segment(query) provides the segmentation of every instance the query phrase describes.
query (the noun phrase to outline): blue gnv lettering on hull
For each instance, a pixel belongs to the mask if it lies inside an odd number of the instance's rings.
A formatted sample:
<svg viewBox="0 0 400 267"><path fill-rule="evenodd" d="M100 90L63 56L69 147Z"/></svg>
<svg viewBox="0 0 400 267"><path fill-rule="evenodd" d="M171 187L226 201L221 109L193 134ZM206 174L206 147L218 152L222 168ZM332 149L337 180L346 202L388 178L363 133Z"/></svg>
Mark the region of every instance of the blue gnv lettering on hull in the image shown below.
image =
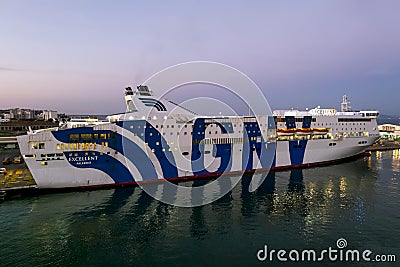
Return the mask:
<svg viewBox="0 0 400 267"><path fill-rule="evenodd" d="M307 143L307 140L299 140L297 141L289 141L289 149L290 155L291 165L296 165L303 164L303 161L306 147Z"/></svg>
<svg viewBox="0 0 400 267"><path fill-rule="evenodd" d="M303 164L304 156L307 144L307 140L297 140L295 141L289 141L289 149L291 165L298 165ZM286 119L286 123L287 129L292 129L296 128L295 117L293 116L287 116ZM309 116L305 116L303 120L302 128L310 128L311 124L311 119L313 119Z"/></svg>
<svg viewBox="0 0 400 267"><path fill-rule="evenodd" d="M162 174L164 178L172 178L178 176L178 171L176 165L175 159L173 156L172 151L169 151L169 146L167 142L157 129L156 129L149 123L143 120L138 121L129 121L119 122L116 124L133 133L145 142L153 152L161 167L163 174ZM138 154L132 150L130 154L127 146L130 142L127 138L122 143L122 151L124 151L124 155L129 157L131 153L134 157L130 160L135 164L138 160L136 156ZM143 175L143 180L152 179L157 179L157 174L155 173ZM142 162L148 161L152 164L146 153L147 152L142 151L141 153L147 158L135 165L142 165Z"/></svg>
<svg viewBox="0 0 400 267"><path fill-rule="evenodd" d="M243 142L242 163L242 170L251 170L257 167L253 166L254 154L256 155L261 164L261 168L266 168L271 167L271 164L274 164L275 159L269 163L270 158L275 157L276 147L275 143L268 145L265 144L265 140L262 136L260 128L258 123L256 121L252 122L244 122L243 137L244 140L248 140L248 142Z"/></svg>
<svg viewBox="0 0 400 267"><path fill-rule="evenodd" d="M191 157L192 165L192 170L195 175L200 175L226 172L231 170L232 162L232 144L217 144L213 145L214 150L212 155L215 157L219 157L221 161L217 171L213 172L209 172L206 168L204 164L205 160L203 150L204 152L204 144L201 144L201 141L205 139L205 130L209 124L216 124L221 130L222 134L230 133L233 131L231 123L226 123L222 124L216 121L210 122L205 122L205 118L199 118L195 120L193 128L192 145L192 153Z"/></svg>

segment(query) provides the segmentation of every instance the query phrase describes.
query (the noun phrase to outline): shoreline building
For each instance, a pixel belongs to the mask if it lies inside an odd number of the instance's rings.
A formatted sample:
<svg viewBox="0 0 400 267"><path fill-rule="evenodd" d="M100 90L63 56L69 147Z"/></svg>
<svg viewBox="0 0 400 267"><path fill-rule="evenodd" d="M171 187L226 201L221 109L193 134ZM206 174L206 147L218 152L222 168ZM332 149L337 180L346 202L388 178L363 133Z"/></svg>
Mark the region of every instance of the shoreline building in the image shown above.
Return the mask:
<svg viewBox="0 0 400 267"><path fill-rule="evenodd" d="M11 120L45 120L54 119L54 120L58 119L58 112L53 110L37 110L31 109L15 108L11 108L13 109L4 110L0 110L0 119Z"/></svg>
<svg viewBox="0 0 400 267"><path fill-rule="evenodd" d="M388 124L381 124L383 125L379 125L378 127L380 134L381 138L387 140L392 141L396 141L400 139L400 125Z"/></svg>

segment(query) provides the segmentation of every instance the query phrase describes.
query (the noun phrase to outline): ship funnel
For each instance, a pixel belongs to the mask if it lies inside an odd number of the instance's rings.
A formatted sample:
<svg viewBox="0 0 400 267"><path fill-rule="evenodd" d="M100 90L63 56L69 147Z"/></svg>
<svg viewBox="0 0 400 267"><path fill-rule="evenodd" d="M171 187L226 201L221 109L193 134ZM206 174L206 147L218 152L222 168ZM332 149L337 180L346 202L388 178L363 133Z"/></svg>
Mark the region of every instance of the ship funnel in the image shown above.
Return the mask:
<svg viewBox="0 0 400 267"><path fill-rule="evenodd" d="M144 96L152 96L152 92L148 89L148 86L143 85L139 85L137 86L137 90L139 94L139 95Z"/></svg>
<svg viewBox="0 0 400 267"><path fill-rule="evenodd" d="M137 108L133 100L134 93L131 87L130 86L125 88L125 98L127 110L129 112L133 112L137 111Z"/></svg>
<svg viewBox="0 0 400 267"><path fill-rule="evenodd" d="M133 92L131 87L126 87L125 90L125 94L126 96L131 95L133 95Z"/></svg>

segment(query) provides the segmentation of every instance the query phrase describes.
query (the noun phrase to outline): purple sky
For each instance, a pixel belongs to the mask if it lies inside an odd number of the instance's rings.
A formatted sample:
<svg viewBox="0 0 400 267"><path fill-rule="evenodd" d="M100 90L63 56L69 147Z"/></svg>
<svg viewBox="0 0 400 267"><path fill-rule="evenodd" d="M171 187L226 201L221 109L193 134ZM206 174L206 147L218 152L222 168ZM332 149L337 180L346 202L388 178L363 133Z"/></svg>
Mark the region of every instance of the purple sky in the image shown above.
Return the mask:
<svg viewBox="0 0 400 267"><path fill-rule="evenodd" d="M318 105L339 108L340 97L347 92L355 109L378 109L385 114L400 114L400 1L241 1L60 1L10 1L0 1L0 108L20 107L35 108L49 108L68 113L83 113L106 114L124 111L123 90L124 86L140 84L150 76L168 66L194 60L208 60L227 64L245 73L261 87L273 109L314 107Z"/></svg>

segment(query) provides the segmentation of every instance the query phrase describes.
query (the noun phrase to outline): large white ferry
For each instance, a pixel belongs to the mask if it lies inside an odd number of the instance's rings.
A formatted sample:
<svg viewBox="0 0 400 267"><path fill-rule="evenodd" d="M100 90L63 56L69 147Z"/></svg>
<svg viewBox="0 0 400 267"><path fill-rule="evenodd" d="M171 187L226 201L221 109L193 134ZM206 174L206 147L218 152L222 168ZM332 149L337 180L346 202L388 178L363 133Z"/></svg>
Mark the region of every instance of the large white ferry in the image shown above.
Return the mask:
<svg viewBox="0 0 400 267"><path fill-rule="evenodd" d="M35 131L31 131L26 135L17 137L21 152L36 182L38 188L60 188L106 186L113 186L165 179L177 180L194 179L206 176L217 176L223 173L250 171L257 169L269 169L290 168L323 164L353 157L362 153L380 137L376 120L378 111L351 111L347 97L343 97L342 110L316 108L307 111L289 110L274 111L272 116L200 116L172 102L156 98L146 86L138 86L136 91L129 87L125 89L126 113L108 116L106 122L92 119L72 120L57 128Z"/></svg>

